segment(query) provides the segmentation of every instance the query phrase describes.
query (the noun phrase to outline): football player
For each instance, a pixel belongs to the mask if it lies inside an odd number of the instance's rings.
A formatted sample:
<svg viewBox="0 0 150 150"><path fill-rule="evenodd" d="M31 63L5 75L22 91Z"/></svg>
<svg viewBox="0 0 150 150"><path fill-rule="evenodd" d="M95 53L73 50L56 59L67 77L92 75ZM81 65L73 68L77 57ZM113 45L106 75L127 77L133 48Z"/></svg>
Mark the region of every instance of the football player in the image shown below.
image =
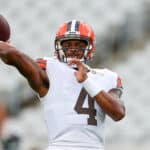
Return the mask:
<svg viewBox="0 0 150 150"><path fill-rule="evenodd" d="M4 42L0 42L0 57L5 63L16 67L19 71L28 81L30 85L37 93L41 98L41 102L43 106L48 130L49 144L48 150L104 150L104 134L105 116L107 115L117 122L125 116L125 108L124 104L121 100L122 90L122 84L121 79L116 73L105 68L98 69L90 68L87 64L87 62L92 60L95 49L95 36L92 28L87 24L81 21L72 20L61 25L56 35L55 42L55 50L56 58L51 58L47 57L38 59L35 61L28 56L19 51L18 49L9 44Z"/></svg>

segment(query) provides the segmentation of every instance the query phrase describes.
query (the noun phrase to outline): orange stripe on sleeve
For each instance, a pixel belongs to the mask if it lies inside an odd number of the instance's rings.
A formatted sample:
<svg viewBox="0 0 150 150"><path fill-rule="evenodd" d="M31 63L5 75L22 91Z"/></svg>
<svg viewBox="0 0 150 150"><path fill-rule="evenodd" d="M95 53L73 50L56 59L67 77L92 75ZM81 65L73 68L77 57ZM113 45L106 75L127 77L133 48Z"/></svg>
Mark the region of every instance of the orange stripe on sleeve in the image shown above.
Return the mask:
<svg viewBox="0 0 150 150"><path fill-rule="evenodd" d="M38 58L36 61L36 62L39 66L41 69L46 70L47 60L46 60L42 58Z"/></svg>
<svg viewBox="0 0 150 150"><path fill-rule="evenodd" d="M123 88L122 81L121 77L118 76L117 81L117 88Z"/></svg>

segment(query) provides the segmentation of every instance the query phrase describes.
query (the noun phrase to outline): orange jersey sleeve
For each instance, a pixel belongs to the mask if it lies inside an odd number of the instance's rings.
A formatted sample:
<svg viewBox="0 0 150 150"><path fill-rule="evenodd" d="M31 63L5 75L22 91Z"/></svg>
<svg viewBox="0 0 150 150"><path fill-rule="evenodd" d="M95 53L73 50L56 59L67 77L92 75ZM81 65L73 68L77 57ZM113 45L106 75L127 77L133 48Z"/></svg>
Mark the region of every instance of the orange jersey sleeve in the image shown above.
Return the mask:
<svg viewBox="0 0 150 150"><path fill-rule="evenodd" d="M40 58L36 59L36 61L37 65L38 64L41 69L46 70L47 60L43 58Z"/></svg>
<svg viewBox="0 0 150 150"><path fill-rule="evenodd" d="M123 88L122 80L120 76L118 76L117 79L117 88Z"/></svg>

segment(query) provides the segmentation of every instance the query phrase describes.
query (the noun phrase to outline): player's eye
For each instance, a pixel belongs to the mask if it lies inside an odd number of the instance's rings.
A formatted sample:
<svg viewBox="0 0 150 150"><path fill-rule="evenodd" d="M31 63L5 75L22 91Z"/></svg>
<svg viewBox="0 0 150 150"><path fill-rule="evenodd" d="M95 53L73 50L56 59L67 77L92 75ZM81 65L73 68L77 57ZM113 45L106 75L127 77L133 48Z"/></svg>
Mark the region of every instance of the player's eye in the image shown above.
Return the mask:
<svg viewBox="0 0 150 150"><path fill-rule="evenodd" d="M78 50L84 52L86 48L84 47L85 48L79 47Z"/></svg>
<svg viewBox="0 0 150 150"><path fill-rule="evenodd" d="M63 51L67 51L71 48L67 47L63 47L63 49L62 47Z"/></svg>

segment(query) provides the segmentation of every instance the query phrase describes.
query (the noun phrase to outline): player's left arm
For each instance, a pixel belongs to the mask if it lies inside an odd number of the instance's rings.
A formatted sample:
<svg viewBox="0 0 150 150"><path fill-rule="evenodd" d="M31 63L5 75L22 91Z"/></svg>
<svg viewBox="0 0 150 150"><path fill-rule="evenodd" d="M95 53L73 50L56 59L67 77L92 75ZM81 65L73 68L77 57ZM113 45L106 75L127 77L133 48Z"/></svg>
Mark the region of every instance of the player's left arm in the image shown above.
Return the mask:
<svg viewBox="0 0 150 150"><path fill-rule="evenodd" d="M103 91L105 90L101 90L95 97L95 98L97 102L101 107L104 111L106 113L114 120L117 121L122 120L120 119L124 118L125 114L125 107L123 101L121 99L121 93L120 89L113 89L108 92Z"/></svg>
<svg viewBox="0 0 150 150"><path fill-rule="evenodd" d="M72 64L76 64L78 68L78 69L75 73L76 78L79 83L83 83L84 82L86 87L87 92L88 92L93 98L94 96L98 104L103 110L104 112L110 116L113 120L118 121L122 119L125 115L125 107L123 101L121 100L121 96L122 92L121 88L116 88L112 89L108 92L103 91L105 90L100 90L99 85L97 85L92 81L88 78L86 69L84 65L77 59L73 59L67 63L70 65ZM86 84L84 81L87 81ZM90 90L90 94L89 92Z"/></svg>

